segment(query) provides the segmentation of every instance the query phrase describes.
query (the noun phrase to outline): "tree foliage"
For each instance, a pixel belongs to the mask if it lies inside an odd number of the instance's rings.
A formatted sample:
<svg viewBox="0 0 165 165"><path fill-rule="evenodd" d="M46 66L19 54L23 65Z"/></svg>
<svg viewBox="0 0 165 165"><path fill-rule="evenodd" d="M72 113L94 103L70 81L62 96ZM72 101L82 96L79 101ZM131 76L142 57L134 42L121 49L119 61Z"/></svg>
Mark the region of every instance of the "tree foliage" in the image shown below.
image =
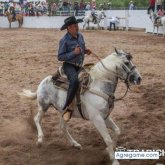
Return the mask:
<svg viewBox="0 0 165 165"><path fill-rule="evenodd" d="M97 5L98 4L101 4L111 2L113 7L127 7L130 1L131 0L96 0ZM133 1L137 7L147 7L149 2L149 0L133 0ZM58 0L47 0L48 3L52 3L55 2L56 4L60 1ZM72 0L73 4L74 2L75 1L79 1L77 2L83 1L81 0ZM89 2L92 0L83 0L85 2Z"/></svg>

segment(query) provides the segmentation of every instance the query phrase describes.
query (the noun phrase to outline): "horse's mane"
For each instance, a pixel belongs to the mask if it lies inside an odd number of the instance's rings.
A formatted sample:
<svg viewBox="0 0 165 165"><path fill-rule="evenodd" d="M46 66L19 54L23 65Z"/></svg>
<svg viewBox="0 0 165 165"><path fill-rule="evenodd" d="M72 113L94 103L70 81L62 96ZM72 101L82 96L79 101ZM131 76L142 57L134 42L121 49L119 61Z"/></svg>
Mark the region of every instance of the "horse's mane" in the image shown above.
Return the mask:
<svg viewBox="0 0 165 165"><path fill-rule="evenodd" d="M108 56L97 63L91 68L90 72L89 72L93 80L94 79L107 78L111 76L109 75L114 75L112 74L116 73L116 66L120 66L121 64L121 58L115 53L110 54L112 55L108 55Z"/></svg>

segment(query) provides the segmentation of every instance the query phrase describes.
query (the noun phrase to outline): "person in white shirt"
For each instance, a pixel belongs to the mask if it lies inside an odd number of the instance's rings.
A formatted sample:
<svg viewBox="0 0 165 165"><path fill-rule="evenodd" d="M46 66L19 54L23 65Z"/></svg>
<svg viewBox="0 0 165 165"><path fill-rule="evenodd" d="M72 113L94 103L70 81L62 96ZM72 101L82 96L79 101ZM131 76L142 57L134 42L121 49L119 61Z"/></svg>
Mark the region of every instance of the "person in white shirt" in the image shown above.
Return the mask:
<svg viewBox="0 0 165 165"><path fill-rule="evenodd" d="M129 6L129 10L134 10L134 5L133 1L130 1Z"/></svg>
<svg viewBox="0 0 165 165"><path fill-rule="evenodd" d="M113 24L114 27L114 30L116 30L116 25L120 23L120 21L119 17L112 17L110 21L110 30L109 28L110 32Z"/></svg>

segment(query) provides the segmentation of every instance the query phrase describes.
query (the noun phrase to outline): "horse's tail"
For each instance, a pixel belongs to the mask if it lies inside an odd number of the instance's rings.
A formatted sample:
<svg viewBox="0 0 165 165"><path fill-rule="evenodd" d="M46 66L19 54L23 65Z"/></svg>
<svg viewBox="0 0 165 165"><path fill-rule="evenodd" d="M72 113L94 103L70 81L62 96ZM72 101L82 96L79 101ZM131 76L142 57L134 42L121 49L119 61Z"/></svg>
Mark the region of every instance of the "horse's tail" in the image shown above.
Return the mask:
<svg viewBox="0 0 165 165"><path fill-rule="evenodd" d="M29 90L23 89L21 93L17 93L17 94L26 98L28 98L32 100L36 99L37 97L37 92L32 92Z"/></svg>

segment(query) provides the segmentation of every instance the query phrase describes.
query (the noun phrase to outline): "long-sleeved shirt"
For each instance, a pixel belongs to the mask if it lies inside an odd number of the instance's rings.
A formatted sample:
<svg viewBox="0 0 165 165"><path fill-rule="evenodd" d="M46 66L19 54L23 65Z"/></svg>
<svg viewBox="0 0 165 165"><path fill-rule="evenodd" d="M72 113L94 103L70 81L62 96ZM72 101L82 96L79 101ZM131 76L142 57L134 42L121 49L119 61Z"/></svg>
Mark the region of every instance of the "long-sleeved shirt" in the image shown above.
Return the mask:
<svg viewBox="0 0 165 165"><path fill-rule="evenodd" d="M150 0L149 2L150 6L155 6L155 4L156 0Z"/></svg>
<svg viewBox="0 0 165 165"><path fill-rule="evenodd" d="M67 32L64 37L60 40L58 54L58 60L61 61L62 61L73 64L77 66L82 66L83 64L85 53L85 44L84 39L81 33L79 33L77 34L77 38L73 37L69 32ZM74 53L74 48L75 50L76 46L79 46L81 49L81 53L78 55Z"/></svg>

